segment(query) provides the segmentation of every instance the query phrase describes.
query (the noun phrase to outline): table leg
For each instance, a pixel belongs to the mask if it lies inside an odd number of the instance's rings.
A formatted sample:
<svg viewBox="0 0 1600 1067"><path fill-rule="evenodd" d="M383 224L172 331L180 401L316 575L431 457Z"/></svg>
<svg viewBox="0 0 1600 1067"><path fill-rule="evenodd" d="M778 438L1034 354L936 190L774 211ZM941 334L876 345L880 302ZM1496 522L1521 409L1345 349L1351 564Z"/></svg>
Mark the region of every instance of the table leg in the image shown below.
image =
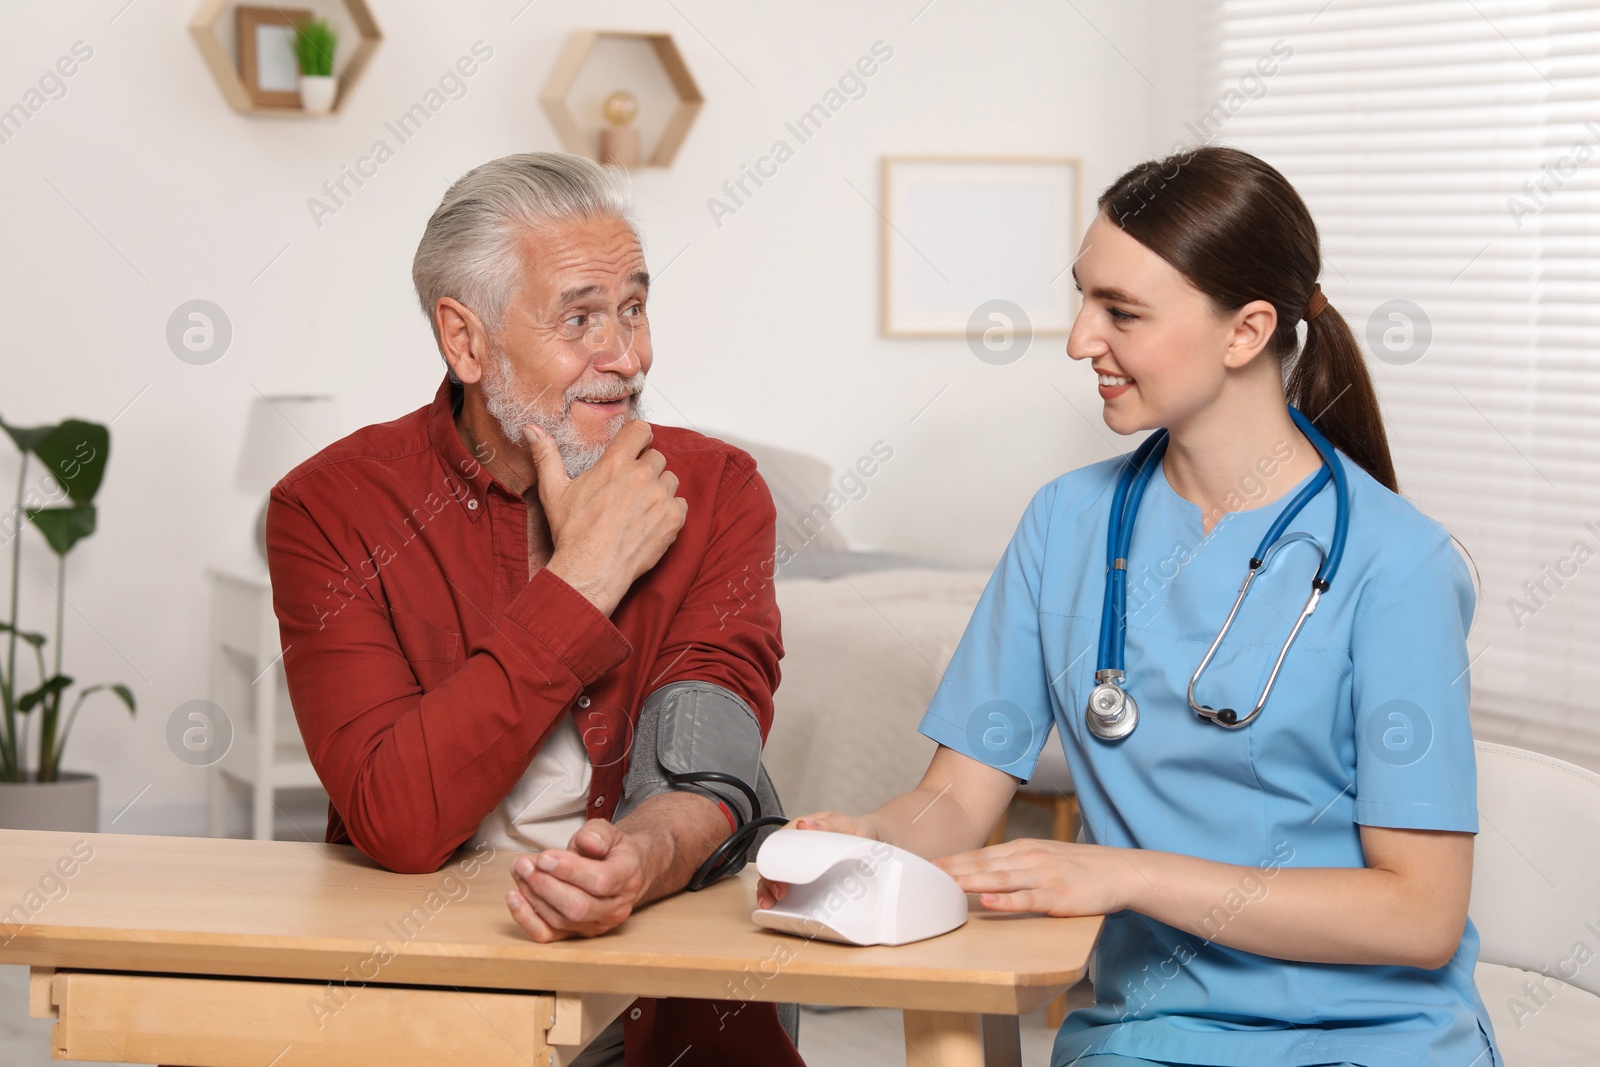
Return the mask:
<svg viewBox="0 0 1600 1067"><path fill-rule="evenodd" d="M905 1010L904 1017L907 1067L983 1067L985 1060L983 1016L975 1013L940 1012Z"/></svg>
<svg viewBox="0 0 1600 1067"><path fill-rule="evenodd" d="M549 1067L565 1067L578 1057L600 1032L610 1025L636 998L632 995L602 994L556 994L554 1009L546 1039L554 1053Z"/></svg>
<svg viewBox="0 0 1600 1067"><path fill-rule="evenodd" d="M1021 1067L1020 1020L1019 1016L986 1014L982 1016L982 1032L986 1067Z"/></svg>

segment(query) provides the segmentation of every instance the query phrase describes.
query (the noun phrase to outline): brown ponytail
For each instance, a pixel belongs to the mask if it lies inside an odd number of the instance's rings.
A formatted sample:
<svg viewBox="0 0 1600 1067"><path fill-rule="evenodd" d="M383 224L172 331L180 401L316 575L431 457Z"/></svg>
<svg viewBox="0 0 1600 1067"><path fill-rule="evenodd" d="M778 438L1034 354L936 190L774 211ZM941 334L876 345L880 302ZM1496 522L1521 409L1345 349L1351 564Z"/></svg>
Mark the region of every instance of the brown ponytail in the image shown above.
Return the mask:
<svg viewBox="0 0 1600 1067"><path fill-rule="evenodd" d="M1329 440L1390 491L1399 491L1377 397L1361 351L1346 320L1324 300L1307 321L1306 341L1297 356L1297 325L1311 308L1321 267L1320 240L1308 208L1282 174L1259 158L1235 149L1209 146L1136 166L1110 184L1097 203L1107 218L1174 267L1226 313L1257 299L1274 304L1279 324L1267 351L1284 363L1286 400L1305 414Z"/></svg>
<svg viewBox="0 0 1600 1067"><path fill-rule="evenodd" d="M1289 367L1285 389L1288 402L1311 418L1319 431L1386 488L1398 493L1397 481L1373 384L1353 332L1341 314L1329 304L1316 317L1306 320L1306 339L1302 350Z"/></svg>

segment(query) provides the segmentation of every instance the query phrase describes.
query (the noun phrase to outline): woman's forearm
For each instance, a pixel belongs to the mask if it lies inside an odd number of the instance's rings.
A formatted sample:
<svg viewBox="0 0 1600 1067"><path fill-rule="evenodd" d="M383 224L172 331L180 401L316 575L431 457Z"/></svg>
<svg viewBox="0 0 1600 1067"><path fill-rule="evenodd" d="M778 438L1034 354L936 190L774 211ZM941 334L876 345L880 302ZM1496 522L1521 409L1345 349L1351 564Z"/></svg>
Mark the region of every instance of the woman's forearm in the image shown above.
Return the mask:
<svg viewBox="0 0 1600 1067"><path fill-rule="evenodd" d="M940 745L917 788L896 796L860 819L874 837L929 859L980 847L1005 810L1020 783L1016 778Z"/></svg>
<svg viewBox="0 0 1600 1067"><path fill-rule="evenodd" d="M951 789L930 788L925 785L893 798L862 818L874 837L928 859L980 847L987 838L990 827L983 825L963 807Z"/></svg>
<svg viewBox="0 0 1600 1067"><path fill-rule="evenodd" d="M1446 963L1459 944L1465 908L1424 892L1399 872L1377 868L1287 868L1267 862L1260 867L1234 866L1166 852L1124 850L1132 869L1128 877L1128 908L1208 941L1270 957L1305 962L1406 965L1434 969Z"/></svg>

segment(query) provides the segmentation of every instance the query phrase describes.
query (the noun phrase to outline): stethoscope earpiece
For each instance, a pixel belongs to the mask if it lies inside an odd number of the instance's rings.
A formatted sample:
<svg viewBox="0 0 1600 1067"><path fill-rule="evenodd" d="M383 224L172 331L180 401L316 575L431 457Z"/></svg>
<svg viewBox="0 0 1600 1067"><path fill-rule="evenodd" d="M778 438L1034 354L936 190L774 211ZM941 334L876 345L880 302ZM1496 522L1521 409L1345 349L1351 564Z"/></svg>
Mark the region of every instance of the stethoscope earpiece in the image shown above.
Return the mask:
<svg viewBox="0 0 1600 1067"><path fill-rule="evenodd" d="M1236 710L1229 708L1219 710L1213 709L1208 706L1201 706L1195 709L1198 717L1224 727L1235 728L1241 725Z"/></svg>

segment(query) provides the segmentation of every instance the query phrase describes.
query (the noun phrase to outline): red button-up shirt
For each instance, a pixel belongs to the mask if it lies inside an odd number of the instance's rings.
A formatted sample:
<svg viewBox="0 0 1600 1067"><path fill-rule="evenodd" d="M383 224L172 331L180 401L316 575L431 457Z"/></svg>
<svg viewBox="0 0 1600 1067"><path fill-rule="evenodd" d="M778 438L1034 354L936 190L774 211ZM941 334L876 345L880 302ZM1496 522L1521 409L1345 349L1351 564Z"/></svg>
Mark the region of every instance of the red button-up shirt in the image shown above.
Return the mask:
<svg viewBox="0 0 1600 1067"><path fill-rule="evenodd" d="M755 714L766 738L782 649L771 582L776 512L748 454L683 428L655 427L654 440L689 507L684 527L658 564L636 582L609 618L545 567L530 578L526 502L497 481L465 447L454 423L461 390L445 380L431 404L395 421L363 428L298 466L272 490L267 521L268 555L290 696L309 755L330 797L328 842L349 842L390 870L437 871L512 789L561 717L572 713L593 767L588 808L590 816L610 818L620 798L638 712L647 695L676 680L706 680L739 695ZM638 1062L634 1030L695 1036L697 1024L672 1017L664 1009L630 1025L629 1062ZM706 1013L712 1002L683 1002L704 1018L757 1023L764 1046L777 1022L770 1010ZM769 1047L777 1064L794 1052ZM702 1037L696 1051L709 1054L713 1044Z"/></svg>

